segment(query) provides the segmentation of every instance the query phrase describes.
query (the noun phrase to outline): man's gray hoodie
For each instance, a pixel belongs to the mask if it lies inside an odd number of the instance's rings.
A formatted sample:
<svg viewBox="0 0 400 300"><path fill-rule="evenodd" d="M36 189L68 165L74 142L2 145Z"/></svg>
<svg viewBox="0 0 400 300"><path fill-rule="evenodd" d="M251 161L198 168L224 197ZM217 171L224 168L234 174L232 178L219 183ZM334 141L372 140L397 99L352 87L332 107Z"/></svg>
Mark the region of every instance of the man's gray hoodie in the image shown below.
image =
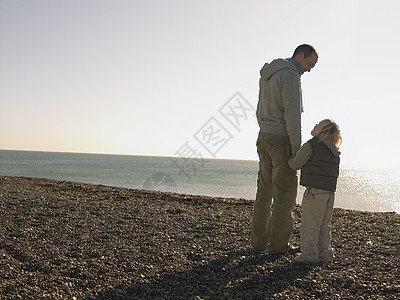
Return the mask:
<svg viewBox="0 0 400 300"><path fill-rule="evenodd" d="M257 118L260 128L260 132L269 133L282 136L289 136L291 146L293 155L300 149L301 143L301 91L300 74L294 65L289 61L282 59L276 59L269 64L265 64L261 71L259 99L257 110Z"/></svg>

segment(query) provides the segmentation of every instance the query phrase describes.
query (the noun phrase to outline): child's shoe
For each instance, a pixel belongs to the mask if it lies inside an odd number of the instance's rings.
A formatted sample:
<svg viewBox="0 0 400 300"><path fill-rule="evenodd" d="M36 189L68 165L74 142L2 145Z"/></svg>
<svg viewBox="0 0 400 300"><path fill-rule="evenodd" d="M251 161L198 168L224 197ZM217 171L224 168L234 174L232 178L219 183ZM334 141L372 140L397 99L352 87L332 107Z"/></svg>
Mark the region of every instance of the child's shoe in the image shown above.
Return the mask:
<svg viewBox="0 0 400 300"><path fill-rule="evenodd" d="M295 253L294 262L299 264L303 264L306 262L302 259L301 254L302 253L297 253L296 255Z"/></svg>
<svg viewBox="0 0 400 300"><path fill-rule="evenodd" d="M300 264L316 264L319 262L315 262L303 259L301 255L301 253L297 253L299 254L296 254L294 258L294 262Z"/></svg>

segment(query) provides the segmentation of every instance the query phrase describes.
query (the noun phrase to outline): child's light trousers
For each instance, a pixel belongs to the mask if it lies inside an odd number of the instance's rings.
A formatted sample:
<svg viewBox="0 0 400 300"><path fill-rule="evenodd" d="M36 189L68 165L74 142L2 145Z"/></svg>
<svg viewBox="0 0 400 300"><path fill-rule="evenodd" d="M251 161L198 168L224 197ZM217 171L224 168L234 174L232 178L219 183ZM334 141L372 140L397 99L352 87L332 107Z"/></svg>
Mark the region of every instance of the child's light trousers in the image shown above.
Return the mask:
<svg viewBox="0 0 400 300"><path fill-rule="evenodd" d="M302 200L302 213L300 231L301 257L304 261L316 263L321 262L328 262L332 261L334 256L332 247L331 246L331 223L333 211L334 199L334 192L311 187L307 187Z"/></svg>

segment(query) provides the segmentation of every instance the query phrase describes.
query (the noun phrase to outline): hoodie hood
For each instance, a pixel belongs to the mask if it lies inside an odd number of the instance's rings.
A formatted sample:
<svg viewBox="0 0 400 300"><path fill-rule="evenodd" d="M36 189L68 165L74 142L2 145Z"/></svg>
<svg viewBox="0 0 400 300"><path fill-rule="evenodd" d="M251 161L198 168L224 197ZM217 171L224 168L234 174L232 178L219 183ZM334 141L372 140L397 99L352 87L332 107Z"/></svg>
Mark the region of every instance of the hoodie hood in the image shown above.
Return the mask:
<svg viewBox="0 0 400 300"><path fill-rule="evenodd" d="M288 61L284 59L275 59L270 64L266 63L260 71L261 78L264 80L268 80L276 73L284 69L289 69L293 70L298 75L298 71L294 65Z"/></svg>
<svg viewBox="0 0 400 300"><path fill-rule="evenodd" d="M329 149L335 157L339 157L340 153L340 151L338 149L331 140L323 140L323 142Z"/></svg>

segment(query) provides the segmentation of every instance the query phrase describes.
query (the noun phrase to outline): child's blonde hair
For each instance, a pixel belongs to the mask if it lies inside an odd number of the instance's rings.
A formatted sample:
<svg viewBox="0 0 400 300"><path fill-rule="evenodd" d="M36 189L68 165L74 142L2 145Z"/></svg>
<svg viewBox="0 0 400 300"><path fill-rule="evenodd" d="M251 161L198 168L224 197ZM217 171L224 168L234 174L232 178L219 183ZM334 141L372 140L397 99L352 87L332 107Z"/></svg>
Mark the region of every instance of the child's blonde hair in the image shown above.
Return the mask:
<svg viewBox="0 0 400 300"><path fill-rule="evenodd" d="M332 120L328 119L323 119L325 120L320 121L318 125L320 132L318 135L318 138L323 141L323 140L328 139L330 140L337 146L341 145L342 141L342 137L341 135L339 126Z"/></svg>

